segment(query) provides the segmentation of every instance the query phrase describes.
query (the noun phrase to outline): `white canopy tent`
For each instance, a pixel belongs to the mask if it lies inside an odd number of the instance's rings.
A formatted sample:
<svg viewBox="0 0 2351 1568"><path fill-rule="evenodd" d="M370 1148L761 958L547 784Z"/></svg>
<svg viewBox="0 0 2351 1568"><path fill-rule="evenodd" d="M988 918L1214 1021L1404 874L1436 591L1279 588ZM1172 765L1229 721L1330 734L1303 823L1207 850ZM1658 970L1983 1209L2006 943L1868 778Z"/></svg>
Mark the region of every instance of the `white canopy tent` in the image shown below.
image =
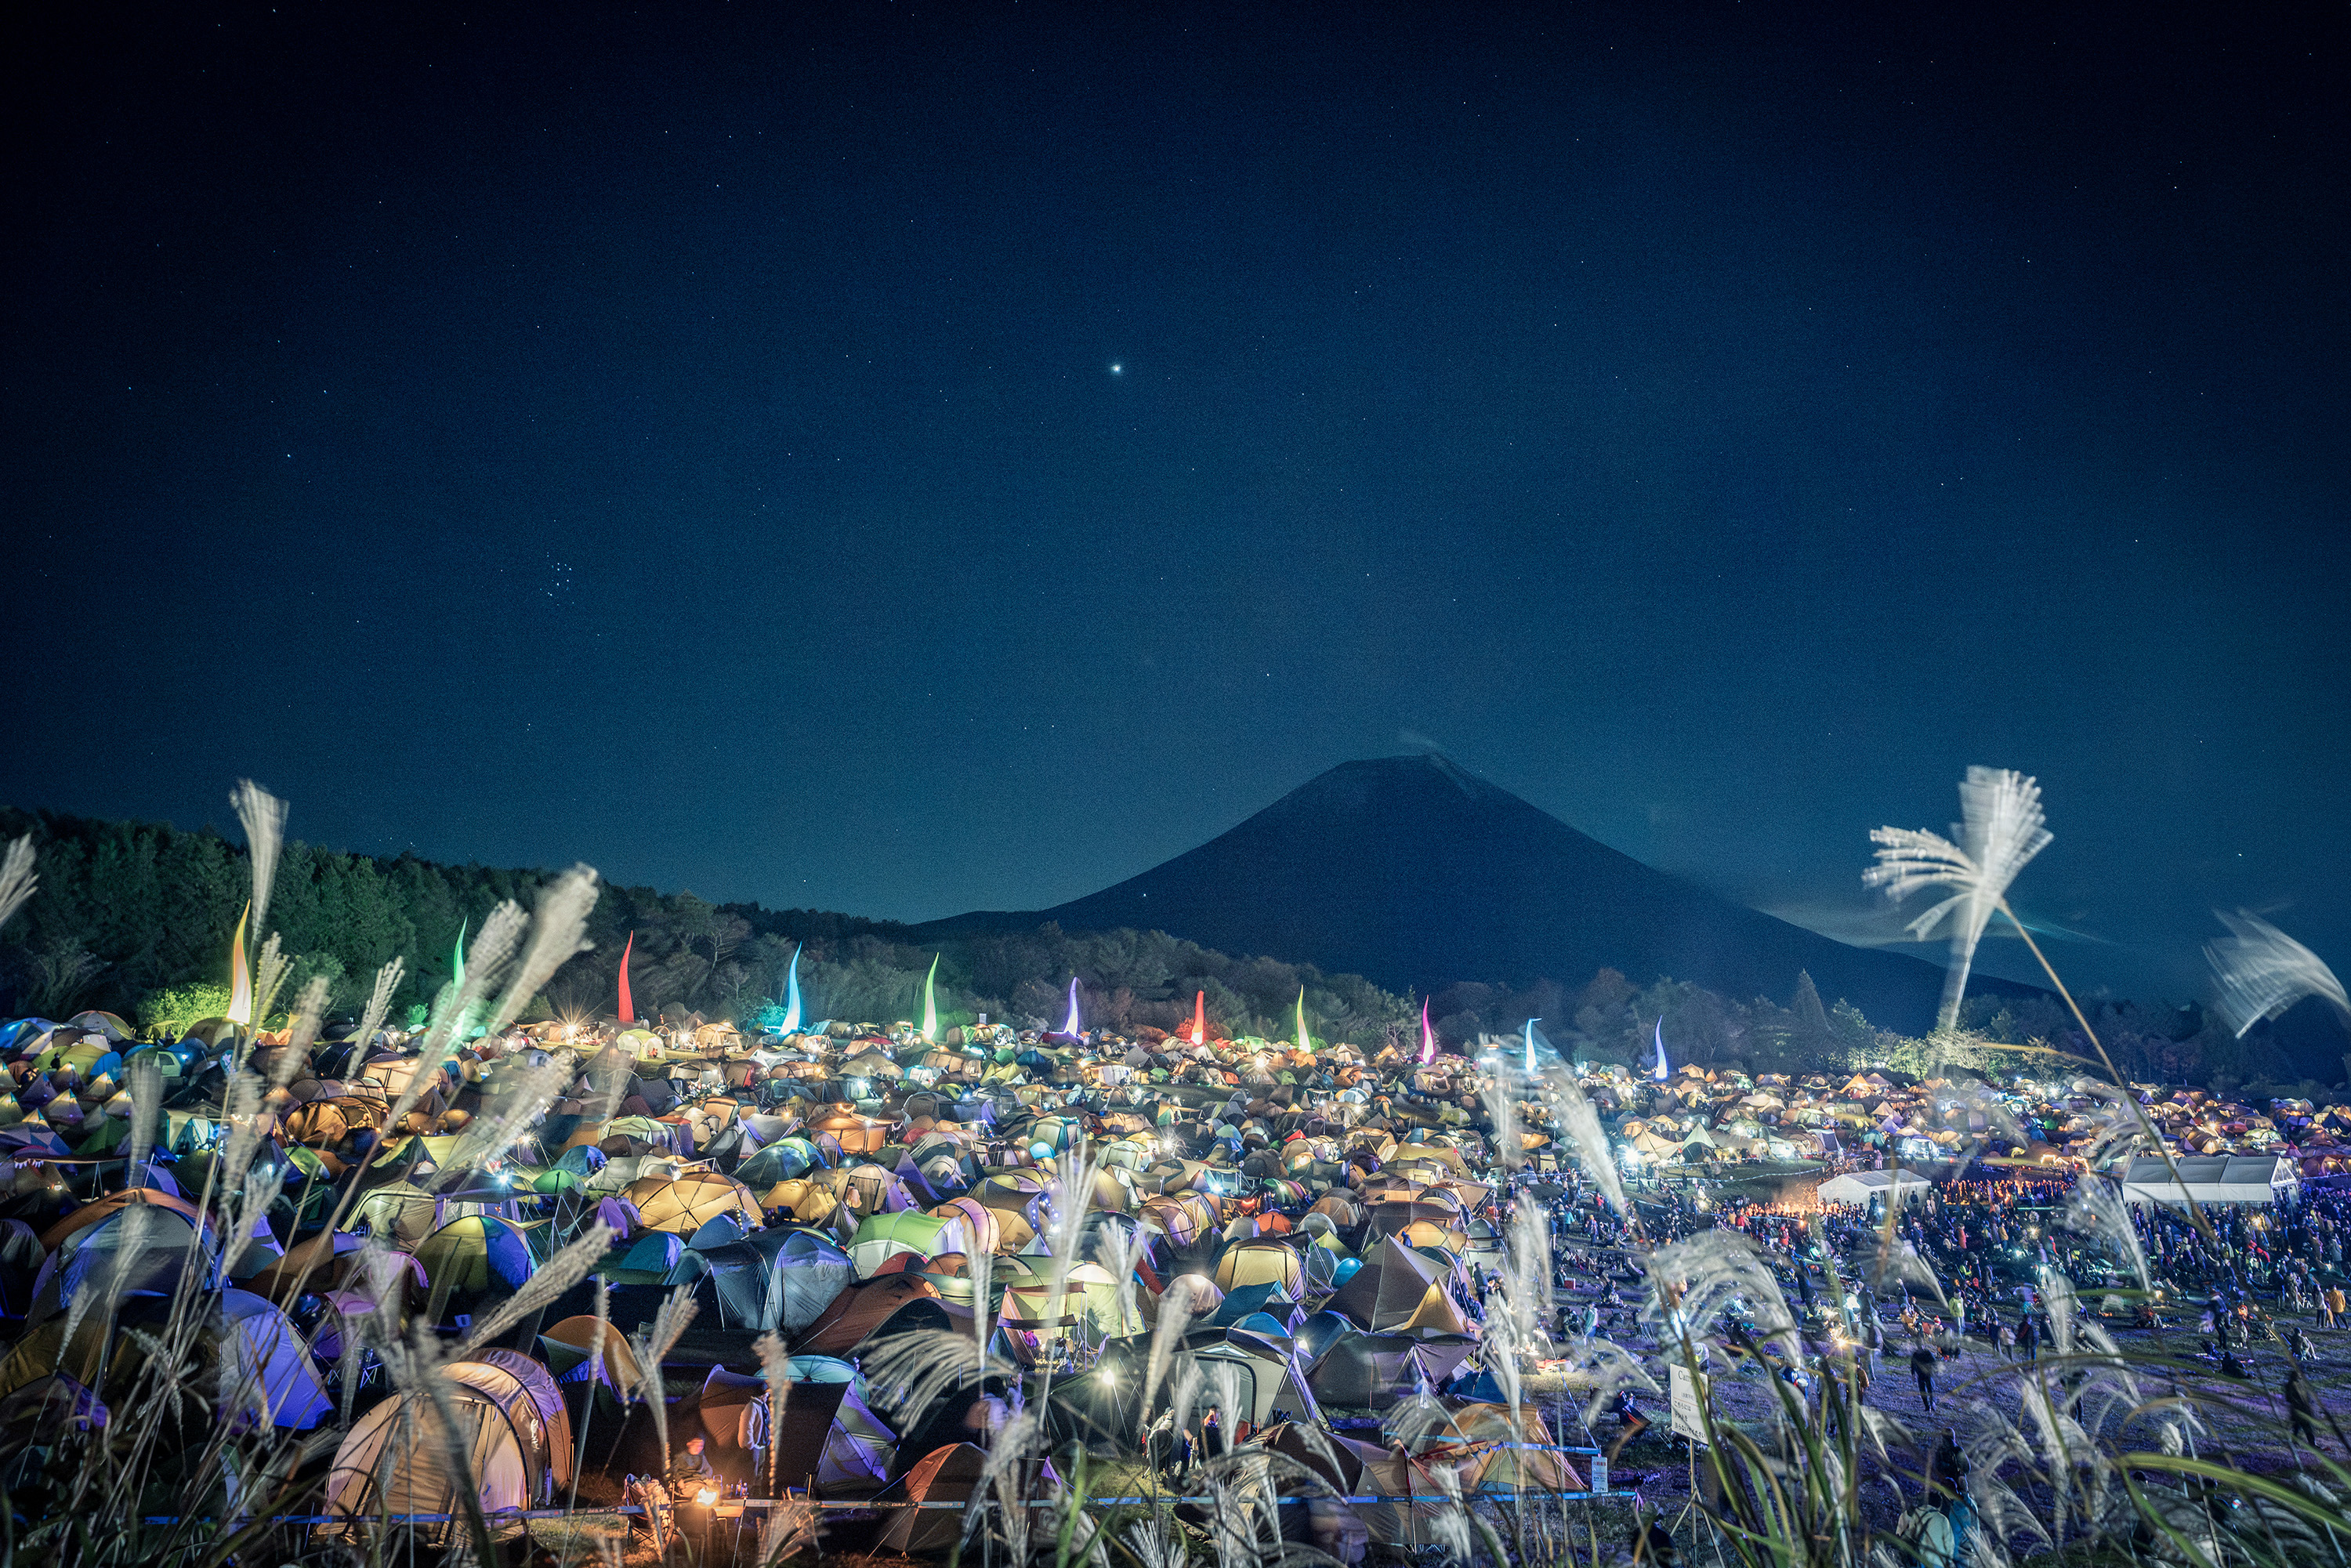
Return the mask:
<svg viewBox="0 0 2351 1568"><path fill-rule="evenodd" d="M1919 1197L1931 1184L1926 1177L1909 1170L1888 1169L1844 1173L1819 1182L1815 1197L1821 1203L1865 1205L1874 1198L1886 1197L1898 1190L1907 1197Z"/></svg>
<svg viewBox="0 0 2351 1568"><path fill-rule="evenodd" d="M2294 1197L2300 1186L2299 1166L2291 1157L2263 1155L2179 1157L2175 1160L2179 1174L2177 1182L2160 1156L2141 1155L2133 1159L2124 1177L2123 1195L2126 1202L2183 1205L2190 1197L2198 1204L2268 1203Z"/></svg>

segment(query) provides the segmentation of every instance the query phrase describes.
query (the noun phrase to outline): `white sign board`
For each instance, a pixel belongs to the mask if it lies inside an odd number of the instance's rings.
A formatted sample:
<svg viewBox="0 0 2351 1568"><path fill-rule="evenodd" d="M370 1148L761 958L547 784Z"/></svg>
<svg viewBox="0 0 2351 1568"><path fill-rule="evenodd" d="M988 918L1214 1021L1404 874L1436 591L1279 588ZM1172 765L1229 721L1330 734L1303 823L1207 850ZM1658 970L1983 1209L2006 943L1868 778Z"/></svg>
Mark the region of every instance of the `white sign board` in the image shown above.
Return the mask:
<svg viewBox="0 0 2351 1568"><path fill-rule="evenodd" d="M1686 1366L1668 1364L1671 1431L1702 1446L1706 1443L1705 1428L1694 1378Z"/></svg>

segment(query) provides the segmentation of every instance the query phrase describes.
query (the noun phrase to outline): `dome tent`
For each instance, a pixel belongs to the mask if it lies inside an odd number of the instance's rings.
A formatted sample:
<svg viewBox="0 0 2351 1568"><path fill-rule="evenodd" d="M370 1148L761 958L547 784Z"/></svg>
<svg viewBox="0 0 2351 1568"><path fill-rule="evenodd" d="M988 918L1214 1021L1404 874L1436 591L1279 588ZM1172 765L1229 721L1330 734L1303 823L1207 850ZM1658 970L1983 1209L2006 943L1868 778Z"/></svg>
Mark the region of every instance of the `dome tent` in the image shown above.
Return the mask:
<svg viewBox="0 0 2351 1568"><path fill-rule="evenodd" d="M205 1287L216 1282L214 1273L219 1247L211 1222L186 1200L148 1188L129 1188L78 1207L42 1233L40 1243L47 1253L34 1281L28 1316L32 1322L66 1310L78 1291L98 1285L123 1291L167 1295L176 1289L188 1267L188 1253L200 1249L204 1256L193 1277Z"/></svg>
<svg viewBox="0 0 2351 1568"><path fill-rule="evenodd" d="M301 1431L315 1427L333 1410L303 1343L283 1312L261 1296L233 1289L220 1291L196 1343L208 1387L225 1382L237 1390L245 1408L231 1419L240 1430L265 1413L270 1425ZM58 1371L88 1387L95 1385L110 1328L104 1313L93 1312L85 1316L68 1342L66 1317L57 1315L29 1330L0 1365L0 1397ZM152 1296L127 1301L116 1320L117 1338L106 1361L106 1388L96 1392L120 1400L134 1386L145 1358L139 1336L118 1332L122 1329L153 1330L170 1314L171 1302Z"/></svg>
<svg viewBox="0 0 2351 1568"><path fill-rule="evenodd" d="M397 1392L360 1416L337 1450L327 1482L322 1511L336 1521L320 1528L323 1538L346 1541L360 1534L363 1521L383 1514L459 1515L459 1479L449 1472L450 1448L461 1447L483 1511L515 1511L553 1500L557 1487L569 1479L571 1462L569 1420L546 1369L517 1353L493 1351L477 1359L452 1362L439 1371L447 1385L435 1394L415 1389ZM460 1517L422 1528L424 1539L442 1545L460 1539L465 1528Z"/></svg>

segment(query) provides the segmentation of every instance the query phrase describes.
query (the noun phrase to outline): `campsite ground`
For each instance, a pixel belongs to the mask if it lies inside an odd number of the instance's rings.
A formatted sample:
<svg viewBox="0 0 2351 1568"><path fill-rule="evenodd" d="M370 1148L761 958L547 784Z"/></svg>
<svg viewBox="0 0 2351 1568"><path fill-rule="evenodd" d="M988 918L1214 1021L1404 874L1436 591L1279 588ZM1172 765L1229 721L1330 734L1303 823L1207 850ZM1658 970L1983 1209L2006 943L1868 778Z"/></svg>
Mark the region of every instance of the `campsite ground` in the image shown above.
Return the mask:
<svg viewBox="0 0 2351 1568"><path fill-rule="evenodd" d="M2274 1343L2243 1357L2250 1378L2231 1380L2199 1356L2198 1335L2175 1324L2159 1332L2127 1326L2118 1318L2104 1322L2124 1354L2138 1365L2147 1399L2190 1399L2203 1424L2199 1450L2260 1475L2300 1469L2304 1458L2279 1436L2288 1424L2282 1388L2290 1364ZM1907 1364L1910 1343L1889 1341L1884 1364L1873 1377L1866 1396L1869 1405L1892 1417L1914 1440L1907 1451L1889 1442L1888 1462L1874 1468L1862 1491L1862 1508L1874 1525L1889 1527L1899 1514L1895 1491L1881 1476L1896 1479L1905 1507L1920 1501L1923 1459L1947 1426L1966 1434L1970 1405L1980 1400L2012 1420L2023 1421L2016 1392L2021 1379L2036 1375L2034 1363L2005 1359L1980 1340L1938 1369L1935 1408L1930 1413ZM1662 1399L1642 1400L1655 1424L1625 1446L1611 1474L1613 1486L1638 1490L1643 1504L1683 1523L1676 1534L1687 1550L1703 1536L1695 1517L1683 1517L1693 1498L1690 1445L1670 1434ZM2351 1463L2351 1333L2319 1329L2314 1318L2280 1314L2278 1327L2299 1322L2316 1349L2304 1376L2320 1406L2319 1443L2329 1458ZM1770 1421L1774 1396L1761 1368L1752 1366L1713 1381L1718 1417L1763 1428ZM2110 1448L2154 1450L2160 1443L2153 1416L2110 1427ZM1592 1435L1561 1439L1614 1444L1620 1433L1604 1418ZM1626 1518L1620 1509L1614 1518L1616 1542L1624 1540ZM1576 1412L1569 1411L1561 1425L1575 1432ZM2013 1485L2021 1482L2021 1472L2002 1474Z"/></svg>

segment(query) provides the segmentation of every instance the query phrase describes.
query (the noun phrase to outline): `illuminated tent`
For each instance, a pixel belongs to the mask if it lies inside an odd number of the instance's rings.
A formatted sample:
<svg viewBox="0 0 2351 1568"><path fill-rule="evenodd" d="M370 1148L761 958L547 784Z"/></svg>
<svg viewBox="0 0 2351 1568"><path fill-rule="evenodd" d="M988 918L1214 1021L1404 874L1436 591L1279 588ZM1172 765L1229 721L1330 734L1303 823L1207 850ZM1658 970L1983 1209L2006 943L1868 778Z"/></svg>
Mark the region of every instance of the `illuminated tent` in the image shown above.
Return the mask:
<svg viewBox="0 0 2351 1568"><path fill-rule="evenodd" d="M951 1221L943 1218L909 1211L886 1214L869 1214L861 1222L847 1250L854 1277L862 1281L872 1278L890 1259L904 1254L926 1261L938 1251L941 1236L949 1229Z"/></svg>
<svg viewBox="0 0 2351 1568"><path fill-rule="evenodd" d="M417 1527L422 1540L446 1545L465 1537L459 1477L449 1473L449 1448L462 1448L480 1507L486 1512L517 1510L553 1501L559 1485L569 1479L571 1459L568 1418L544 1368L515 1353L489 1352L480 1359L453 1362L443 1367L443 1402L421 1392L398 1392L359 1416L339 1448L329 1474L322 1510L333 1521L319 1528L326 1540L357 1539L381 1513L457 1515L445 1522Z"/></svg>
<svg viewBox="0 0 2351 1568"><path fill-rule="evenodd" d="M988 1207L974 1197L966 1196L948 1200L929 1212L935 1217L948 1222L950 1228L941 1233L936 1252L957 1251L971 1256L994 1254L1005 1249L1004 1212ZM1033 1239L1034 1233L1024 1219L1018 1228L1027 1233L1016 1246Z"/></svg>
<svg viewBox="0 0 2351 1568"><path fill-rule="evenodd" d="M1301 1416L1311 1416L1318 1403L1306 1384L1300 1382L1295 1363L1288 1354L1286 1343L1243 1331L1228 1333L1226 1343L1207 1345L1194 1352L1194 1359L1205 1376L1204 1388L1217 1388L1224 1375L1233 1378L1237 1408L1228 1414L1247 1420L1253 1426L1264 1426L1278 1408Z"/></svg>
<svg viewBox="0 0 2351 1568"><path fill-rule="evenodd" d="M1300 1298L1304 1270L1300 1252L1282 1240L1272 1238L1239 1242L1227 1249L1217 1263L1214 1281L1228 1293L1246 1285L1271 1283L1293 1301Z"/></svg>
<svg viewBox="0 0 2351 1568"><path fill-rule="evenodd" d="M718 1215L733 1213L749 1228L760 1225L761 1207L744 1185L713 1170L689 1170L672 1179L647 1177L631 1183L621 1195L636 1207L645 1228L688 1236Z"/></svg>
<svg viewBox="0 0 2351 1568"><path fill-rule="evenodd" d="M1819 1203L1863 1205L1876 1197L1886 1197L1898 1192L1908 1197L1917 1197L1931 1186L1931 1182L1913 1172L1893 1169L1844 1173L1820 1181L1815 1196Z"/></svg>
<svg viewBox="0 0 2351 1568"><path fill-rule="evenodd" d="M478 1292L491 1288L494 1281L510 1291L521 1288L539 1263L529 1228L515 1222L482 1214L453 1218L420 1242L415 1253L435 1298L444 1298L451 1292Z"/></svg>
<svg viewBox="0 0 2351 1568"><path fill-rule="evenodd" d="M1447 1440L1481 1448L1471 1490L1507 1492L1526 1489L1540 1491L1584 1491L1585 1483L1562 1455L1551 1450L1557 1445L1532 1403L1519 1406L1515 1426L1510 1406L1502 1403L1473 1403L1451 1412L1444 1434Z"/></svg>
<svg viewBox="0 0 2351 1568"><path fill-rule="evenodd" d="M347 1229L364 1229L402 1249L413 1250L443 1222L443 1201L434 1194L404 1182L397 1182L368 1190L358 1199L345 1226Z"/></svg>
<svg viewBox="0 0 2351 1568"><path fill-rule="evenodd" d="M1097 1264L1087 1262L1071 1266L1064 1281L1058 1317L1052 1315L1053 1293L1051 1279L1041 1275L1018 1281L1005 1291L1000 1321L1008 1328L1036 1335L1040 1342L1061 1337L1070 1327L1083 1327L1093 1338L1122 1338L1142 1333L1144 1326L1140 1313L1123 1292L1119 1281ZM1061 1318L1077 1320L1065 1324Z"/></svg>

